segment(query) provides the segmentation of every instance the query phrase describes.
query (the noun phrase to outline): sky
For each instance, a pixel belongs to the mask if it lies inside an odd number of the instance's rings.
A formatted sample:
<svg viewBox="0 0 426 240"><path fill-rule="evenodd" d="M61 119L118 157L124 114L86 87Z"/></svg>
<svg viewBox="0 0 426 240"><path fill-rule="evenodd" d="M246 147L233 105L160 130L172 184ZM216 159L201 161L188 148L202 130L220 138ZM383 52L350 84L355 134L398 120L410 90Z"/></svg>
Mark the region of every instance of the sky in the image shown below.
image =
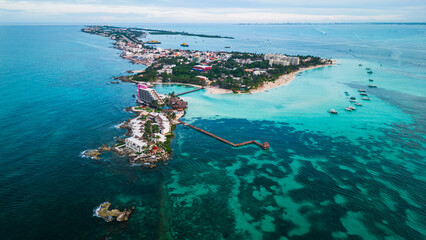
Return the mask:
<svg viewBox="0 0 426 240"><path fill-rule="evenodd" d="M59 23L70 24L99 24L128 23L307 23L362 22L426 22L426 0L281 0L156 0L152 1L140 0L74 0L0 0L0 24L55 24Z"/></svg>

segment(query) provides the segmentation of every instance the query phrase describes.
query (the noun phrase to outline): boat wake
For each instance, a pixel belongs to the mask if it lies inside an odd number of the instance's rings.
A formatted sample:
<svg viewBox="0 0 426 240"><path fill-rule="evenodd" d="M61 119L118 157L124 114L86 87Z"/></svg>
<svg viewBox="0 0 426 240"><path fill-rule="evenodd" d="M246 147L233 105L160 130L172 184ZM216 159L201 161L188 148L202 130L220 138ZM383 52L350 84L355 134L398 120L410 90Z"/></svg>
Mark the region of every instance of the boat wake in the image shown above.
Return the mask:
<svg viewBox="0 0 426 240"><path fill-rule="evenodd" d="M113 128L118 129L120 129L120 126L123 125L124 122L121 122L113 126Z"/></svg>

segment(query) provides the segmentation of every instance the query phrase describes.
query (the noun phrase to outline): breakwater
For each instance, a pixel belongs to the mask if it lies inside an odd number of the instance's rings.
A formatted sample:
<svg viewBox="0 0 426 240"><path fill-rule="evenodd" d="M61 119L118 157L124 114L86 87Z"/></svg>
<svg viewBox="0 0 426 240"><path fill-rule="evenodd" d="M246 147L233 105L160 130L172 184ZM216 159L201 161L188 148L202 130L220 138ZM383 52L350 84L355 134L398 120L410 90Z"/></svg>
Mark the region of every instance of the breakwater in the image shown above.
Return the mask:
<svg viewBox="0 0 426 240"><path fill-rule="evenodd" d="M240 147L245 145L254 144L264 149L269 149L270 146L268 142L260 143L258 141L252 140L236 144L229 141L225 139L219 137L209 132L194 126L179 120L178 121L178 122L186 126L190 127L203 133L219 140L233 146L234 147Z"/></svg>

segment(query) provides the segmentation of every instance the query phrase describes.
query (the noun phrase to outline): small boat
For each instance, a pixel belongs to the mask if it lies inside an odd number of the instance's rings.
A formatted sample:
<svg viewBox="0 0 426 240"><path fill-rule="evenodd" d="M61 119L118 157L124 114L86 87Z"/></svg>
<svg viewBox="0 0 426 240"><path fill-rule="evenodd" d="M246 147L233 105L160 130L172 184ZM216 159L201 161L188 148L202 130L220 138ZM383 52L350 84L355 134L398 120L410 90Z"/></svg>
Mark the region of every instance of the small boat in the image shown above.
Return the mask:
<svg viewBox="0 0 426 240"><path fill-rule="evenodd" d="M357 106L362 106L364 104L360 103L356 102L356 103L353 104Z"/></svg>
<svg viewBox="0 0 426 240"><path fill-rule="evenodd" d="M190 46L186 43L183 43L179 46L185 47L189 47Z"/></svg>
<svg viewBox="0 0 426 240"><path fill-rule="evenodd" d="M351 109L350 106L349 106L344 109L347 111L352 111L352 107Z"/></svg>
<svg viewBox="0 0 426 240"><path fill-rule="evenodd" d="M161 42L155 40L152 40L145 42L145 44L161 44Z"/></svg>
<svg viewBox="0 0 426 240"><path fill-rule="evenodd" d="M356 100L356 97L350 97L350 100Z"/></svg>
<svg viewBox="0 0 426 240"><path fill-rule="evenodd" d="M363 89L359 89L358 92L365 92L367 91Z"/></svg>
<svg viewBox="0 0 426 240"><path fill-rule="evenodd" d="M373 71L369 71L366 73L371 74L373 73Z"/></svg>
<svg viewBox="0 0 426 240"><path fill-rule="evenodd" d="M368 85L369 88L377 88L377 85L369 84L371 85Z"/></svg>
<svg viewBox="0 0 426 240"><path fill-rule="evenodd" d="M225 46L225 48L230 48L230 46Z"/></svg>
<svg viewBox="0 0 426 240"><path fill-rule="evenodd" d="M108 83L113 84L119 84L119 82L117 81L111 81Z"/></svg>
<svg viewBox="0 0 426 240"><path fill-rule="evenodd" d="M356 108L352 106L348 106L348 108L350 108L352 110L356 110Z"/></svg>
<svg viewBox="0 0 426 240"><path fill-rule="evenodd" d="M360 66L364 66L361 64L357 65Z"/></svg>
<svg viewBox="0 0 426 240"><path fill-rule="evenodd" d="M367 97L362 97L362 100L371 100L371 98Z"/></svg>
<svg viewBox="0 0 426 240"><path fill-rule="evenodd" d="M364 68L367 70L371 70L371 68L367 67L368 68Z"/></svg>
<svg viewBox="0 0 426 240"><path fill-rule="evenodd" d="M344 92L346 96L349 96L349 93L348 92Z"/></svg>
<svg viewBox="0 0 426 240"><path fill-rule="evenodd" d="M338 114L338 112L334 109L330 109L328 112L331 114Z"/></svg>
<svg viewBox="0 0 426 240"><path fill-rule="evenodd" d="M367 96L367 93L363 92L361 92L360 95Z"/></svg>
<svg viewBox="0 0 426 240"><path fill-rule="evenodd" d="M375 81L373 79L369 79L370 83L371 82Z"/></svg>

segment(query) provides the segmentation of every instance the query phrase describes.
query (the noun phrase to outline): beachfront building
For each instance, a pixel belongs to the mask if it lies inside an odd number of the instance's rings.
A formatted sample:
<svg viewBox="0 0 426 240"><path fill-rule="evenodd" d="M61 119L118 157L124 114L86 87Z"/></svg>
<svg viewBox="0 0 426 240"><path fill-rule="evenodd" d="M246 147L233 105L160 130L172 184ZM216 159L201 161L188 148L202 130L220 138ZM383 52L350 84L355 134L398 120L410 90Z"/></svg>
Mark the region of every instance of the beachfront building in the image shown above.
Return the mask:
<svg viewBox="0 0 426 240"><path fill-rule="evenodd" d="M285 55L279 54L275 54L269 53L264 55L264 60L267 60L271 66L275 64L278 65L288 66L289 65L299 65L300 63L300 58L298 57L290 57Z"/></svg>
<svg viewBox="0 0 426 240"><path fill-rule="evenodd" d="M133 138L134 137L141 138L143 136L144 132L144 121L138 118L134 118L136 119L132 119L129 123L130 128L131 128Z"/></svg>
<svg viewBox="0 0 426 240"><path fill-rule="evenodd" d="M146 142L142 141L139 139L134 137L130 137L125 139L125 144L126 148L133 150L135 152L142 152L144 147L146 147L148 144Z"/></svg>
<svg viewBox="0 0 426 240"><path fill-rule="evenodd" d="M164 114L160 113L153 112L148 114L147 118L155 122L159 127L162 135L170 132L171 130L171 124L169 120Z"/></svg>
<svg viewBox="0 0 426 240"><path fill-rule="evenodd" d="M163 102L161 98L157 92L154 89L148 88L148 86L141 84L139 84L138 87L138 98L139 102L149 104L153 102L153 101L157 101L158 103L162 104Z"/></svg>

